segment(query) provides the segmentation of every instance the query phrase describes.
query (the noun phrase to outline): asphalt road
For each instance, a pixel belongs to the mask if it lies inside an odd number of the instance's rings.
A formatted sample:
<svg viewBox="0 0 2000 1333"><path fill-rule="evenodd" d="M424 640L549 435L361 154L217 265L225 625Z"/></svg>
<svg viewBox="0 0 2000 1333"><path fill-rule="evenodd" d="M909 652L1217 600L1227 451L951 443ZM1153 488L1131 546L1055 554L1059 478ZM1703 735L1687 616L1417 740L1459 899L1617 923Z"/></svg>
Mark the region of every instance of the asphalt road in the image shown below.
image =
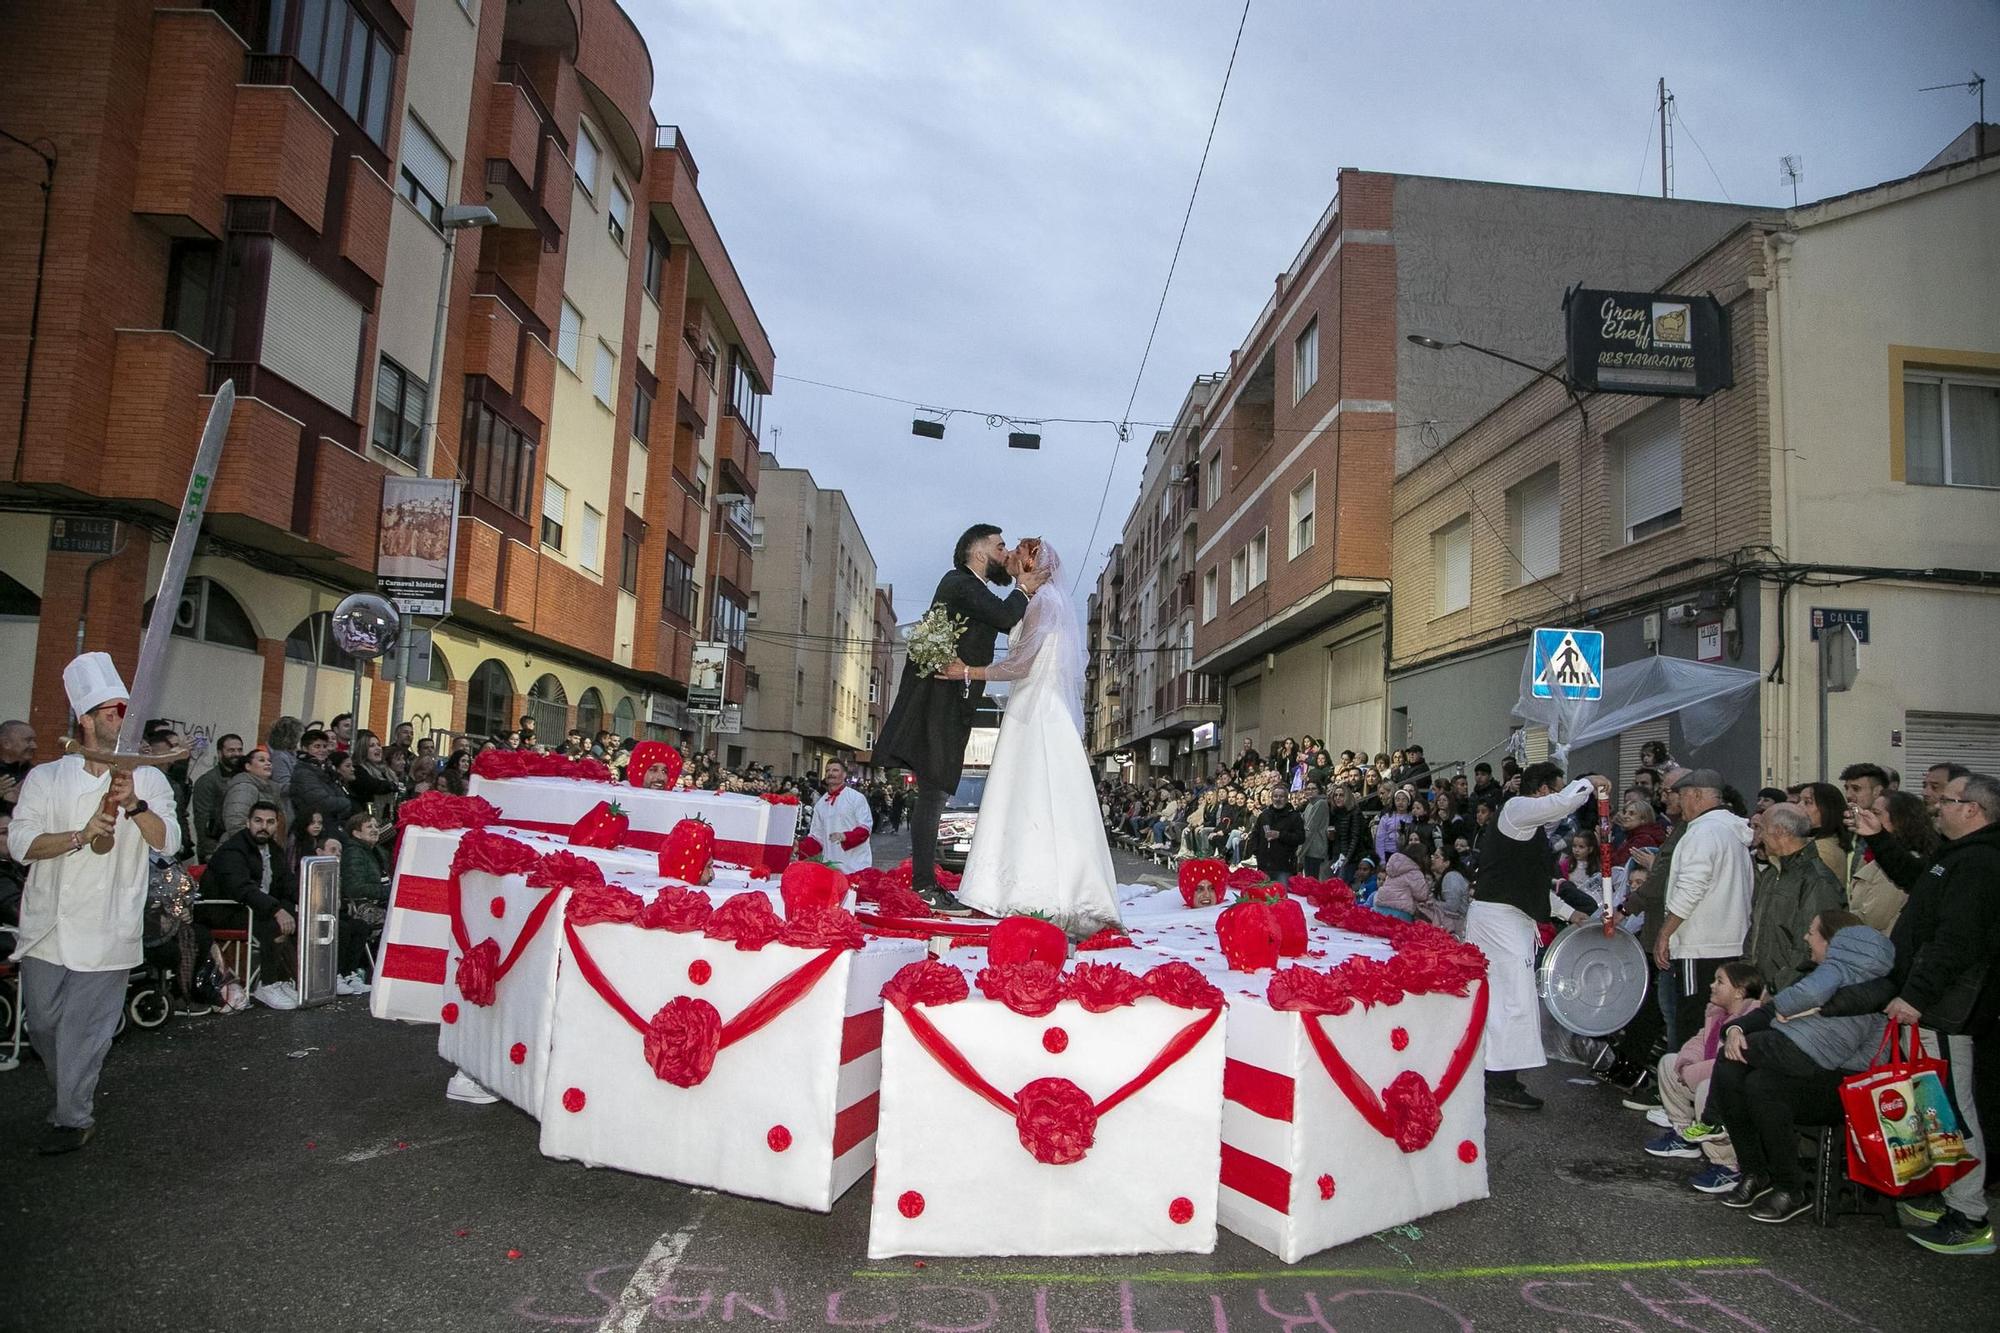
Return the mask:
<svg viewBox="0 0 2000 1333"><path fill-rule="evenodd" d="M1496 1116L1487 1135L1494 1197L1309 1258L1292 1268L1226 1232L1213 1255L1062 1260L866 1260L867 1179L824 1216L542 1158L533 1120L504 1104L476 1108L446 1101L433 1030L372 1021L360 999L311 1011L183 1020L116 1045L99 1092L100 1137L83 1153L52 1160L26 1155L49 1101L38 1064L0 1075L0 1327L28 1330L253 1330L825 1327L1047 1333L1235 1333L1386 1329L1891 1330L1988 1326L2000 1292L1996 1260L1930 1257L1871 1219L1847 1218L1834 1228L1759 1226L1684 1187L1687 1165L1643 1156L1644 1120L1560 1065L1529 1078L1551 1101L1539 1116Z"/></svg>

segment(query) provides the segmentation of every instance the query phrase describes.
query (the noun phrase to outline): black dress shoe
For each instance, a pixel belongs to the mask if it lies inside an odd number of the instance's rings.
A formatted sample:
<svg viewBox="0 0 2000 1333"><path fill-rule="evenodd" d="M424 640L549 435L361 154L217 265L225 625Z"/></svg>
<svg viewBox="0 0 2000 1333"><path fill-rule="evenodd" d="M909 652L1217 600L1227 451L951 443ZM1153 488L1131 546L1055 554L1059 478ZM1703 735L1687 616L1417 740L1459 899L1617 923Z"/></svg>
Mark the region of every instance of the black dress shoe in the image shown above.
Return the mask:
<svg viewBox="0 0 2000 1333"><path fill-rule="evenodd" d="M39 1155L50 1156L66 1154L83 1148L94 1136L94 1126L76 1127L50 1126L35 1150Z"/></svg>
<svg viewBox="0 0 2000 1333"><path fill-rule="evenodd" d="M1745 1173L1735 1189L1720 1197L1726 1207L1747 1209L1772 1191L1773 1187L1767 1179Z"/></svg>
<svg viewBox="0 0 2000 1333"><path fill-rule="evenodd" d="M1749 1210L1749 1215L1752 1220L1765 1223L1780 1224L1787 1222L1810 1210L1813 1205L1812 1196L1804 1190L1773 1189L1754 1204Z"/></svg>
<svg viewBox="0 0 2000 1333"><path fill-rule="evenodd" d="M932 887L915 891L922 900L935 911L945 916L958 917L965 917L973 915L973 910L962 903L953 895L940 888Z"/></svg>
<svg viewBox="0 0 2000 1333"><path fill-rule="evenodd" d="M1490 1107L1527 1111L1538 1111L1544 1107L1543 1100L1529 1092L1517 1082L1509 1083L1489 1083L1486 1092L1486 1105Z"/></svg>

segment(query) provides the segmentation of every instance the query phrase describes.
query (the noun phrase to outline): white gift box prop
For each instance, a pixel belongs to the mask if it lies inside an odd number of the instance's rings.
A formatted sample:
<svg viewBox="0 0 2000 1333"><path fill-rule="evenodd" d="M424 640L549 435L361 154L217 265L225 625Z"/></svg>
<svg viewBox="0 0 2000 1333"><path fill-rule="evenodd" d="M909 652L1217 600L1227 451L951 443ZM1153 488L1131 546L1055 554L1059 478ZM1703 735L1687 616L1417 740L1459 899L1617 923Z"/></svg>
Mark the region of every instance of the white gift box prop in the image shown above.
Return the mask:
<svg viewBox="0 0 2000 1333"><path fill-rule="evenodd" d="M881 987L902 965L924 957L921 942L876 939L860 951L770 944L746 952L731 941L610 921L564 929L569 953L556 981L555 1032L542 1119L541 1149L550 1156L621 1169L824 1212L874 1163L882 1026ZM640 1030L670 1005L683 1010L694 1000L705 1001L722 1025L721 1044L701 1081L680 1087L656 1074ZM752 1005L774 995L789 999L768 1021L732 1042L729 1025L743 1022Z"/></svg>
<svg viewBox="0 0 2000 1333"><path fill-rule="evenodd" d="M627 846L655 852L674 825L684 818L701 818L716 829L715 860L774 875L790 861L796 836L799 806L771 803L757 796L684 790L667 791L565 778L536 777L488 779L474 776L468 791L500 808L503 825L563 836L601 800L616 803L629 818L632 826L623 840Z"/></svg>
<svg viewBox="0 0 2000 1333"><path fill-rule="evenodd" d="M962 1001L884 1007L882 1110L868 1255L1066 1255L1213 1251L1215 1240L1224 1025L1220 1008L1187 1009L1150 996L1096 1014L1067 999L1045 1016L1028 1017L974 991ZM1090 1103L1093 1140L1079 1159L1043 1162L1025 1145L1034 1086L1043 1080L1063 1080L1071 1086L1056 1093ZM953 952L952 964L976 968L983 949ZM1125 951L1085 958L1135 958Z"/></svg>
<svg viewBox="0 0 2000 1333"><path fill-rule="evenodd" d="M469 1002L460 989L462 946L455 938L449 953L440 1011L439 1054L492 1092L533 1115L541 1113L552 1030L554 984L559 963L561 918L568 891L555 887L529 887L525 874L498 875L467 869L459 879L460 906L468 937L477 945L490 938L495 944L502 969L492 985L490 1004Z"/></svg>

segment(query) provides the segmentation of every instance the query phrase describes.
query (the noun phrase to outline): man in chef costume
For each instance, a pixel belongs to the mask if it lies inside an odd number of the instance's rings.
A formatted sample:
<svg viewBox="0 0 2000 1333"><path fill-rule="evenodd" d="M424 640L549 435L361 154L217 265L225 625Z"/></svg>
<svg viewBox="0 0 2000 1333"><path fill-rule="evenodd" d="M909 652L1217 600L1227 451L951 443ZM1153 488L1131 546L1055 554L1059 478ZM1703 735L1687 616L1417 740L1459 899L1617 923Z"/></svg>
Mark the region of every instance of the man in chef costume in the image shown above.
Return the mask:
<svg viewBox="0 0 2000 1333"><path fill-rule="evenodd" d="M851 874L872 866L872 851L868 843L872 833L872 814L867 798L858 790L846 784L845 766L838 761L829 761L823 771L824 794L813 803L808 837L800 841L800 851L809 858L821 856L842 873Z"/></svg>
<svg viewBox="0 0 2000 1333"><path fill-rule="evenodd" d="M17 948L25 1026L55 1090L56 1104L39 1151L47 1156L81 1149L92 1137L94 1089L124 1006L128 971L142 962L142 918L149 878L148 849L170 856L179 849L179 824L172 786L154 766L121 771L74 754L32 769L22 784L6 843L13 858L28 865ZM108 653L84 653L66 666L63 677L79 740L87 750L115 750L129 695Z"/></svg>

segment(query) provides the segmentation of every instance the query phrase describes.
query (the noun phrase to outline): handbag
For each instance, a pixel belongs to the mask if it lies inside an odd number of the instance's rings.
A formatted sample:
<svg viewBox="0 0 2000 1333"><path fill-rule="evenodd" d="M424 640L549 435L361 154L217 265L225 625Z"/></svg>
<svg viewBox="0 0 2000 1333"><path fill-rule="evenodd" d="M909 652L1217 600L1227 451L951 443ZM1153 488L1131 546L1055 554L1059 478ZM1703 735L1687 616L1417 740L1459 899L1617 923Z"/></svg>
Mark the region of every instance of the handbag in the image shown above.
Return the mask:
<svg viewBox="0 0 2000 1333"><path fill-rule="evenodd" d="M1963 1132L1944 1082L1946 1062L1926 1053L1916 1026L1910 1025L1907 1055L1900 1054L1900 1024L1891 1019L1869 1069L1841 1080L1840 1093L1847 1129L1848 1174L1854 1182L1894 1198L1938 1192L1978 1165L1967 1153Z"/></svg>

